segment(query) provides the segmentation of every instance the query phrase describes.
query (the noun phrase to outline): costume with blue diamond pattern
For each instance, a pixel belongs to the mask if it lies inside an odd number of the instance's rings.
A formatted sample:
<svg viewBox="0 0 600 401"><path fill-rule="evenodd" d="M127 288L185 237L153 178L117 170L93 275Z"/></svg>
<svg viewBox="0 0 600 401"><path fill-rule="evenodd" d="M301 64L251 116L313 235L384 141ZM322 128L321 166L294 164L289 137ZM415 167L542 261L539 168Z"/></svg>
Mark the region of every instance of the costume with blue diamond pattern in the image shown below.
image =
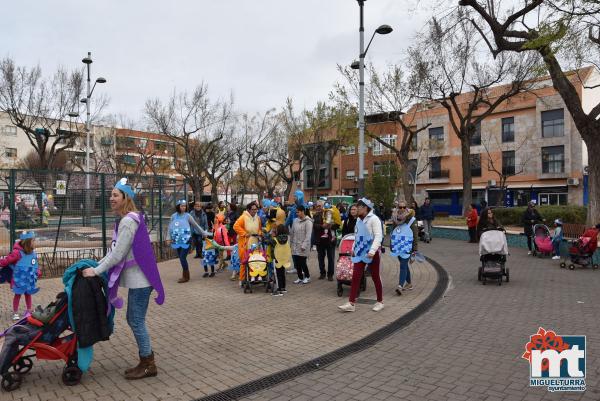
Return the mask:
<svg viewBox="0 0 600 401"><path fill-rule="evenodd" d="M188 249L191 236L191 230L189 220L192 216L187 213L174 213L171 218L171 221L169 225L169 234L172 242L171 246L176 249L181 248Z"/></svg>
<svg viewBox="0 0 600 401"><path fill-rule="evenodd" d="M368 229L363 220L359 218L356 223L356 228L355 239L353 249L354 255L352 258L352 262L355 263L363 262L368 264L372 262L372 258L369 258L368 255L370 249L373 243L374 239Z"/></svg>
<svg viewBox="0 0 600 401"><path fill-rule="evenodd" d="M391 235L391 256L398 256L404 259L409 258L412 252L414 236L412 229L409 227L414 223L415 219L413 216L408 223L404 223L395 228Z"/></svg>

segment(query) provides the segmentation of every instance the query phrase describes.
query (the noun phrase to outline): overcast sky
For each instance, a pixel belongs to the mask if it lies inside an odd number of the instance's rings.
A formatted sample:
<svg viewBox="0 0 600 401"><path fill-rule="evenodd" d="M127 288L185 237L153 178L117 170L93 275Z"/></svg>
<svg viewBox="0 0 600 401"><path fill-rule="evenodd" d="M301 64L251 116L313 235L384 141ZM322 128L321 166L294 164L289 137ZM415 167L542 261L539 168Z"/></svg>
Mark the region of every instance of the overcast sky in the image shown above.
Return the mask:
<svg viewBox="0 0 600 401"><path fill-rule="evenodd" d="M226 0L216 1L194 0L110 0L96 1L54 0L50 1L11 1L2 5L3 16L0 28L0 56L10 56L20 65L30 66L40 65L45 74L53 72L59 64L72 69L82 67L81 58L92 51L92 79L102 75L109 81L95 90L105 92L111 98L108 113L124 113L134 119L142 119L145 100L152 97L166 98L174 90L190 89L205 80L212 98L225 97L233 91L237 111L256 113L274 107L280 108L289 95L299 107L310 107L320 100L324 100L338 76L336 64L348 64L358 55L358 22L359 8L355 0ZM377 26L385 23L395 28L392 34L375 38L367 58L380 67L400 60L409 42L424 25L430 10L415 11L417 0L367 0L365 4L366 41Z"/></svg>

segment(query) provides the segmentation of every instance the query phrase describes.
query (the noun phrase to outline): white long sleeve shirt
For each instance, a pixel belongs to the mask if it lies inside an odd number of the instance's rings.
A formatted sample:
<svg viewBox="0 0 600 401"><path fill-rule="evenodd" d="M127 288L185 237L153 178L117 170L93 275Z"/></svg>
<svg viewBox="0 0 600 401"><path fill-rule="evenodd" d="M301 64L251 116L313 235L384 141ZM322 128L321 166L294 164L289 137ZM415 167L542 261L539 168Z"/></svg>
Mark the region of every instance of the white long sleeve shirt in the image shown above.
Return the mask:
<svg viewBox="0 0 600 401"><path fill-rule="evenodd" d="M368 214L368 215L361 219L366 226L372 238L373 238L373 242L369 252L373 254L380 248L383 238L382 224L379 218L374 214L372 209Z"/></svg>

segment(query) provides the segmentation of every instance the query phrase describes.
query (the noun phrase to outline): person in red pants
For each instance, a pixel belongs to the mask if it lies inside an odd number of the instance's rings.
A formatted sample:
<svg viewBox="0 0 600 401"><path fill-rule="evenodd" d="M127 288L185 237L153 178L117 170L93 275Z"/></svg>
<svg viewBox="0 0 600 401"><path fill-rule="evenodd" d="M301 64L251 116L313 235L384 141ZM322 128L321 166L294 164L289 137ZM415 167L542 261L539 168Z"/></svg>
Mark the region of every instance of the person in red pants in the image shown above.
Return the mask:
<svg viewBox="0 0 600 401"><path fill-rule="evenodd" d="M360 282L364 273L366 266L370 267L372 279L376 290L377 297L377 301L372 309L377 312L384 308L383 300L382 287L380 276L380 248L383 237L382 224L379 218L373 213L374 205L368 198L362 198L357 202L358 214L358 219L356 223L354 247L352 252L353 272L352 282L350 294L348 302L338 307L343 312L354 312L356 298L359 290Z"/></svg>

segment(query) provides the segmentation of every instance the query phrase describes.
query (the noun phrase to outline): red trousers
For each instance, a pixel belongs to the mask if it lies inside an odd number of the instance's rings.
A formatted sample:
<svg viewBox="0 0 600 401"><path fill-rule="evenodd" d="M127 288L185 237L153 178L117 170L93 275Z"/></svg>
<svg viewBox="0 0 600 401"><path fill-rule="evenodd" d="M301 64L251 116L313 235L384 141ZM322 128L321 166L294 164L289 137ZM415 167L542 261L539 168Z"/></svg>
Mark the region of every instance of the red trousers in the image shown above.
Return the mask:
<svg viewBox="0 0 600 401"><path fill-rule="evenodd" d="M368 265L370 269L372 278L375 288L378 302L383 302L382 291L382 286L380 276L380 253L378 250L374 256L372 262ZM353 273L352 282L349 300L351 303L355 303L358 293L360 287L360 283L367 264L363 262L359 262L353 264Z"/></svg>

